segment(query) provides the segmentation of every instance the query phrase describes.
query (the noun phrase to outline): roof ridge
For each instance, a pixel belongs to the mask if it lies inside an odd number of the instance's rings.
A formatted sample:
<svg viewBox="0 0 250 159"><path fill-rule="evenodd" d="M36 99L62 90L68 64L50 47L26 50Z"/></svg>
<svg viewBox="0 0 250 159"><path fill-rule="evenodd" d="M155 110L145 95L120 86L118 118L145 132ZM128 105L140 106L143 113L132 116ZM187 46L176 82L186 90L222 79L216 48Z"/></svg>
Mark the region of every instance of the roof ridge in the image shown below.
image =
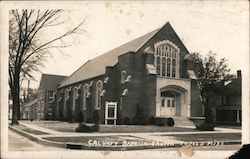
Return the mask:
<svg viewBox="0 0 250 159"><path fill-rule="evenodd" d="M67 77L69 76L63 75L51 74L46 73L42 73L42 75L44 75L57 76Z"/></svg>

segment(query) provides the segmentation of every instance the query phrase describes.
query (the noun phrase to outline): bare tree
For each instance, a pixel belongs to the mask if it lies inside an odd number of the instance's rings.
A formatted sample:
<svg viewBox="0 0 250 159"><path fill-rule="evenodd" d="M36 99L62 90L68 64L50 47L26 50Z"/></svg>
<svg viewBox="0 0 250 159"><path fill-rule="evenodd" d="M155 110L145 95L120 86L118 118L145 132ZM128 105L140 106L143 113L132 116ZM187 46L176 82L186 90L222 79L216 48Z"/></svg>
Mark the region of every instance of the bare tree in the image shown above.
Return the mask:
<svg viewBox="0 0 250 159"><path fill-rule="evenodd" d="M24 79L33 78L32 73L38 71L43 64L50 53L49 50L53 48L60 50L60 48L68 47L63 40L67 37L80 31L83 24L84 20L78 24L78 25L56 37L54 37L48 40L44 40L40 35L46 28L56 26L61 24L65 22L58 22L58 20L63 11L64 10L43 10L45 11L37 10L11 10L9 14L10 15L9 24L9 85L13 102L13 111L12 124L18 124L18 120L20 116L20 89L21 83Z"/></svg>

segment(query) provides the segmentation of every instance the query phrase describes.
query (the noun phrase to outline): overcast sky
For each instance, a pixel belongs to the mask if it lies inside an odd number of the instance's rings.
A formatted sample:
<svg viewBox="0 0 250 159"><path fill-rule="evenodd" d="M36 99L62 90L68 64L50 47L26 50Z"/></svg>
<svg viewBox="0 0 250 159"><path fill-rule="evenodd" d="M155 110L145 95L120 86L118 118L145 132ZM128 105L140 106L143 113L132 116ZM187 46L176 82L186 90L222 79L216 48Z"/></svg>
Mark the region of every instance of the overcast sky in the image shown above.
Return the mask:
<svg viewBox="0 0 250 159"><path fill-rule="evenodd" d="M83 64L88 60L93 58L151 31L162 27L168 20L190 53L194 52L198 52L205 56L211 50L218 54L218 58L225 57L228 61L229 66L234 74L239 69L244 70L248 61L249 45L249 7L247 1L214 1L210 2L198 1L185 1L177 2L173 1L165 2L151 2L147 1L143 2L106 2L98 1L96 2L72 2L62 7L68 10L59 18L66 21L64 25L54 27L42 35L47 37L54 36L57 32L61 32L78 24L82 19L86 18L83 28L87 32L75 36L71 41L72 46L62 50L67 56L63 56L56 50L51 50L54 58L49 58L44 68L40 68L43 73L63 75L70 75ZM31 87L37 87L42 73L38 73L34 76L39 80L36 82L31 82Z"/></svg>

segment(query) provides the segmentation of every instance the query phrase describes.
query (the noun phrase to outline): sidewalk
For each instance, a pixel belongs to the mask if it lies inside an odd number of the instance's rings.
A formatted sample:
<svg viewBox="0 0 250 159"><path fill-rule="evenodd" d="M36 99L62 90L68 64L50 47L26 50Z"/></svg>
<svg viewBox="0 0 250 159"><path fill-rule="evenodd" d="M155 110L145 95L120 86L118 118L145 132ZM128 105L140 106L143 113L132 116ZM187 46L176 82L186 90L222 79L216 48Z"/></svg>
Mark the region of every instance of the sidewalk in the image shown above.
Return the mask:
<svg viewBox="0 0 250 159"><path fill-rule="evenodd" d="M46 151L52 151L65 150L65 149L57 147L47 146L41 145L43 144L39 144L36 142L32 141L27 138L22 136L17 133L16 133L11 130L9 130L9 132L8 136L9 140L8 147L9 151Z"/></svg>

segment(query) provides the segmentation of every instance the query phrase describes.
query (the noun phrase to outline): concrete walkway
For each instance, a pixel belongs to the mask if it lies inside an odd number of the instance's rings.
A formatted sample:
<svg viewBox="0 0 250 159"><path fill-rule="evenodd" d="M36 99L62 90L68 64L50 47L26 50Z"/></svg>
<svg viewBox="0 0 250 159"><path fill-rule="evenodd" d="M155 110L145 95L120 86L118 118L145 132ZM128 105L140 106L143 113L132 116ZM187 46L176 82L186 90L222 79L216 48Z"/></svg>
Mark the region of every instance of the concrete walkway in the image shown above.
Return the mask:
<svg viewBox="0 0 250 159"><path fill-rule="evenodd" d="M29 128L40 131L53 135L63 135L66 133L62 132L61 132L50 129L39 126L29 123L23 121L19 121L19 124L23 125Z"/></svg>

